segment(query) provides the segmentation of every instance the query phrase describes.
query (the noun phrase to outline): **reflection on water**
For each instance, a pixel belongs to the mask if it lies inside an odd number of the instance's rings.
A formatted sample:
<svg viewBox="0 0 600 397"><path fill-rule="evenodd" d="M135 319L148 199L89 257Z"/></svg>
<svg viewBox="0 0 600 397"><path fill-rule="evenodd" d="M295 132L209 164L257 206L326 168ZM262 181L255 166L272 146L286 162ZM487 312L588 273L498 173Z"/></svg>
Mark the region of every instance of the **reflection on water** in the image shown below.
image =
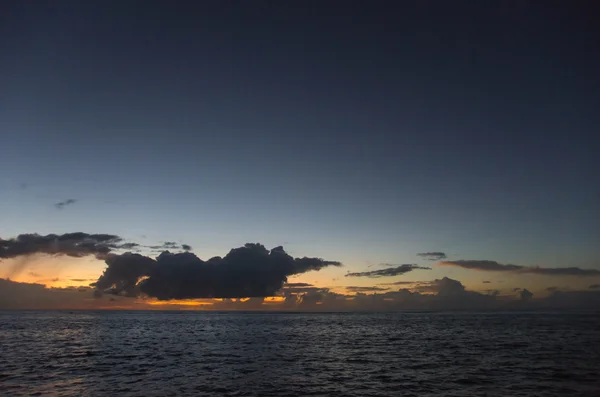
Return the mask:
<svg viewBox="0 0 600 397"><path fill-rule="evenodd" d="M470 314L349 314L148 312L0 312L0 395L123 395L148 396L179 395L226 396L296 396L301 395L342 396L480 396L600 396L600 317L596 314L532 313Z"/></svg>

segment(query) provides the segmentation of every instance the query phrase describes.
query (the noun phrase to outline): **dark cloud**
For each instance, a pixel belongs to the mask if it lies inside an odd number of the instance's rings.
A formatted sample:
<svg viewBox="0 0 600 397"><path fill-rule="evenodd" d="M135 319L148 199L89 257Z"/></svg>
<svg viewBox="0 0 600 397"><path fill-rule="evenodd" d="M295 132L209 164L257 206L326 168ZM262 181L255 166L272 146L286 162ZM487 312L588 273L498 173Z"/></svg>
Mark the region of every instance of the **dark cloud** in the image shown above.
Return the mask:
<svg viewBox="0 0 600 397"><path fill-rule="evenodd" d="M37 273L33 272L28 272L27 274L32 277L37 277L35 278L41 277L41 275Z"/></svg>
<svg viewBox="0 0 600 397"><path fill-rule="evenodd" d="M442 252L425 252L423 253L418 253L417 255L425 259L433 261L439 260L447 258L446 254Z"/></svg>
<svg viewBox="0 0 600 397"><path fill-rule="evenodd" d="M600 270L592 269L582 269L577 267L557 268L528 267L524 267L521 271L523 273L530 273L543 275L556 276L578 276L582 277L591 276L600 276Z"/></svg>
<svg viewBox="0 0 600 397"><path fill-rule="evenodd" d="M100 259L104 259L110 253L116 250L130 249L138 245L134 243L124 243L119 236L106 234L90 234L78 232L59 235L53 234L46 235L32 234L21 234L14 238L5 240L0 238L0 260L5 259L11 259L36 254L61 255L76 257L80 257L93 255ZM13 264L9 270L8 277L13 277L21 272L26 267L27 263L24 259Z"/></svg>
<svg viewBox="0 0 600 397"><path fill-rule="evenodd" d="M472 270L485 271L510 272L545 275L552 276L578 276L582 277L591 276L600 276L600 270L592 269L583 269L575 267L556 268L532 267L510 264L501 264L495 261L485 260L457 260L455 261L445 261L440 263L440 265L447 266L454 266Z"/></svg>
<svg viewBox="0 0 600 397"><path fill-rule="evenodd" d="M455 261L445 261L440 263L440 265L449 266L454 266L472 270L493 271L515 271L524 268L521 266L509 264L504 265L494 261L484 260L457 260Z"/></svg>
<svg viewBox="0 0 600 397"><path fill-rule="evenodd" d="M524 289L520 292L520 296L521 300L529 300L533 297L533 293L532 293L526 289Z"/></svg>
<svg viewBox="0 0 600 397"><path fill-rule="evenodd" d="M600 284L592 284L594 285L590 285L589 288L590 289L600 289Z"/></svg>
<svg viewBox="0 0 600 397"><path fill-rule="evenodd" d="M488 295L497 296L500 294L500 290L496 289L489 289L482 292L484 292Z"/></svg>
<svg viewBox="0 0 600 397"><path fill-rule="evenodd" d="M349 273L344 276L349 277L365 277L374 278L394 276L404 274L413 270L419 269L423 269L430 270L430 267L424 267L418 266L414 264L405 264L401 265L396 265L396 267L385 269L362 272Z"/></svg>
<svg viewBox="0 0 600 397"><path fill-rule="evenodd" d="M554 286L546 288L546 291L549 292L555 292L559 290L559 288Z"/></svg>
<svg viewBox="0 0 600 397"><path fill-rule="evenodd" d="M175 254L165 251L155 259L136 254L109 255L106 260L107 267L103 274L94 285L99 291L128 296L136 296L142 294L162 300L205 298L233 298L274 296L283 286L289 276L323 268L329 266L342 266L339 262L325 260L318 258L293 258L284 251L282 247L277 247L269 251L260 244L249 243L242 247L233 249L224 257L214 257L206 261L189 252Z"/></svg>
<svg viewBox="0 0 600 397"><path fill-rule="evenodd" d="M483 282L482 280L482 283L487 284L487 283L491 283L491 281L484 280Z"/></svg>
<svg viewBox="0 0 600 397"><path fill-rule="evenodd" d="M523 288L516 287L518 288L513 288L513 292L519 291Z"/></svg>
<svg viewBox="0 0 600 397"><path fill-rule="evenodd" d="M54 206L58 209L62 209L65 207L76 203L78 201L75 199L68 199L54 204Z"/></svg>
<svg viewBox="0 0 600 397"><path fill-rule="evenodd" d="M160 250L161 252L165 250L181 250L188 251L193 250L191 246L187 244L181 244L181 245L175 242L167 241L168 242L164 242L160 245L145 246L148 248L156 250Z"/></svg>
<svg viewBox="0 0 600 397"><path fill-rule="evenodd" d="M389 290L389 288L385 288L373 286L369 287L355 286L346 286L345 289L350 292L370 292L385 291Z"/></svg>

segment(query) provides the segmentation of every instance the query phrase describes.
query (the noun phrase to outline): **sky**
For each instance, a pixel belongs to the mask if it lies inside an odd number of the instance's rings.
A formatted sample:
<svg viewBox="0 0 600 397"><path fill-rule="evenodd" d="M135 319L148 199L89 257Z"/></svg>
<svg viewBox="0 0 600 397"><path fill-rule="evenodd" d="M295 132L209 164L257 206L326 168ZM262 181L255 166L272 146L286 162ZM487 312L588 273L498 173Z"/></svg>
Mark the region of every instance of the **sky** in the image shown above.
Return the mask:
<svg viewBox="0 0 600 397"><path fill-rule="evenodd" d="M160 2L6 1L0 7L0 244L0 277L26 289L33 283L50 287L44 293L83 286L83 292L59 299L60 307L79 306L83 295L90 306L130 306L137 299L144 308L155 298L92 297L90 287L110 266L108 258L128 251L119 244L136 243L134 251L154 259L162 248L175 252L192 252L204 261L250 243L262 243L268 250L280 246L294 258L306 257L342 263L308 271L288 270L276 282L304 283L331 294L352 298L357 292L385 294L394 282L421 281L421 291L409 284L411 293L439 293L435 280L456 280L469 291L519 299L524 288L538 298L560 291L584 291L599 283L600 177L598 128L600 124L600 33L591 1L569 2L448 2L282 2L266 1ZM77 232L112 235L121 239L105 252L80 252L90 236L70 239L66 253L39 239L20 252L19 234L60 235ZM401 269L393 275L360 274L384 269ZM23 307L25 297L6 302L1 307ZM590 272L533 270L534 266L544 269L579 268ZM444 257L418 256L430 252L444 253ZM518 267L498 268L488 262ZM155 277L144 269L139 277Z"/></svg>

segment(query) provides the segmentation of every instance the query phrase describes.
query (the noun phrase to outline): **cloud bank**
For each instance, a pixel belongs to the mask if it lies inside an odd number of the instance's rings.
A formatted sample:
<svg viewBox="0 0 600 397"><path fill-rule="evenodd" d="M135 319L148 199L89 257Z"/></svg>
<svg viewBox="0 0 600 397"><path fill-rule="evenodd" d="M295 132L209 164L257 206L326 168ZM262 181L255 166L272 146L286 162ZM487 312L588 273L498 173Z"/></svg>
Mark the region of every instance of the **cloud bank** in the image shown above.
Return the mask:
<svg viewBox="0 0 600 397"><path fill-rule="evenodd" d="M119 236L107 234L90 234L78 232L59 235L55 234L42 235L36 234L21 234L14 238L5 240L0 238L0 260L18 258L36 254L59 255L63 255L73 257L82 257L92 255L100 259L104 259L112 252L119 250L126 250L136 248L137 244L124 242ZM8 271L7 277L13 277L20 273L25 268L27 264L26 260L18 260Z"/></svg>
<svg viewBox="0 0 600 397"><path fill-rule="evenodd" d="M548 268L536 266L537 267L529 267L511 264L501 264L495 261L485 260L458 260L454 261L443 261L438 265L445 266L452 266L466 269L482 271L509 272L528 274L534 274L552 276L572 276L587 277L600 276L600 270L592 269L583 269L576 267Z"/></svg>

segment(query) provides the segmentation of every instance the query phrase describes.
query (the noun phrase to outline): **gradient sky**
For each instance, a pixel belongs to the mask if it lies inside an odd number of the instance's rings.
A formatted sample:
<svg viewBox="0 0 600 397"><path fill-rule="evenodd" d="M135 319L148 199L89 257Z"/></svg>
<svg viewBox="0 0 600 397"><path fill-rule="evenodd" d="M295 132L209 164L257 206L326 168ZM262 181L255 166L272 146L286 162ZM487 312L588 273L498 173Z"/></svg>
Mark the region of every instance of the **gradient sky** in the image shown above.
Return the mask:
<svg viewBox="0 0 600 397"><path fill-rule="evenodd" d="M418 252L443 251L452 259L482 259L528 266L600 268L600 161L600 93L600 33L591 2L460 1L456 2L231 2L157 2L6 1L0 7L0 236L6 239L21 233L109 232L144 244L176 241L192 245L201 259L223 254L247 242L259 242L270 248L281 244L293 256L307 255L342 261L345 267L304 274L298 279L324 285L373 285L373 280L347 280L343 276L379 263L429 263L416 257ZM476 289L483 280L510 280L510 286L577 285L575 281L475 272L457 268L435 267L433 271L410 272L401 279L431 279L449 275ZM73 267L73 275L101 273L104 263L87 259ZM54 204L69 199L78 201L59 209Z"/></svg>

